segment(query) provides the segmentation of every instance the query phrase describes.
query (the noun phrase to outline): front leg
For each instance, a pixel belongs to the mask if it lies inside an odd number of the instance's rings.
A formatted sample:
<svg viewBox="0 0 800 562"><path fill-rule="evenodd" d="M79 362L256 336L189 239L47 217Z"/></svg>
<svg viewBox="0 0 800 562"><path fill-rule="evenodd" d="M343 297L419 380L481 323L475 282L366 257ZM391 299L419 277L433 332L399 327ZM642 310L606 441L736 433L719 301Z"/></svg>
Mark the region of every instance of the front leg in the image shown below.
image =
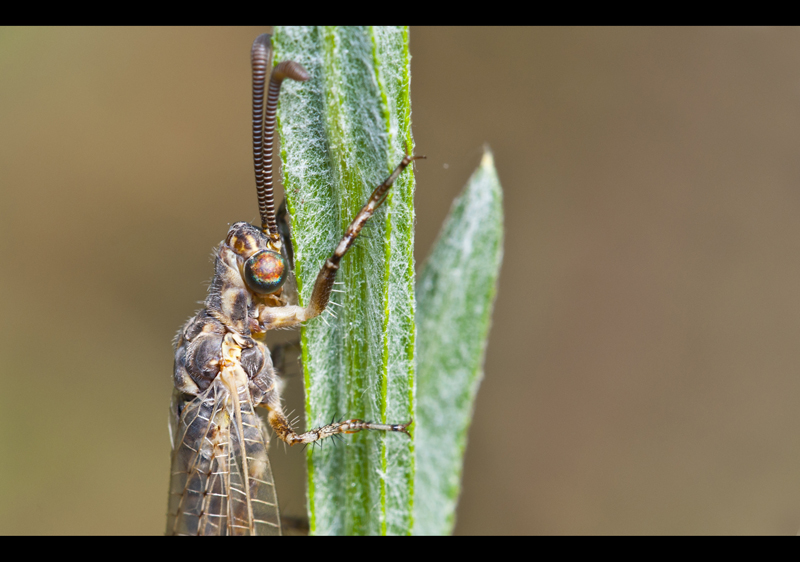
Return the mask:
<svg viewBox="0 0 800 562"><path fill-rule="evenodd" d="M258 318L264 330L294 326L319 315L324 311L328 304L341 259L352 246L366 223L385 199L390 188L401 172L412 162L425 156L418 156L406 155L401 162L384 182L375 189L367 202L349 225L331 257L326 260L316 279L309 304L305 307L294 306L276 307L266 307L260 311Z"/></svg>

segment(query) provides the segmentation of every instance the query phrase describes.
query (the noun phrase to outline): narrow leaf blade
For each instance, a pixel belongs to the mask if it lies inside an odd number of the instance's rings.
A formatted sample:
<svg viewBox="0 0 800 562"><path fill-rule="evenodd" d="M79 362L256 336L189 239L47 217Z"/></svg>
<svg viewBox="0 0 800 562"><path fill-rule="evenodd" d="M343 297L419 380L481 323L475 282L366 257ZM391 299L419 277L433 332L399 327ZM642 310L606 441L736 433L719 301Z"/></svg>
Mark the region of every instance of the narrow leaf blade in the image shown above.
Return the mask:
<svg viewBox="0 0 800 562"><path fill-rule="evenodd" d="M417 329L419 337L417 367L417 407L418 417L416 437L417 455L414 513L414 535L450 534L454 526L467 434L479 385L483 376L483 364L502 255L503 229L502 191L494 166L492 154L487 149L479 166L456 201L417 283Z"/></svg>
<svg viewBox="0 0 800 562"><path fill-rule="evenodd" d="M411 146L409 93L408 36L405 28L279 28L274 31L275 61L294 60L303 64L313 77L306 84L284 82L278 114L284 186L291 218L300 304L307 304L317 272L339 241L345 229L372 192L401 160L406 146ZM356 246L343 258L332 303L323 317L307 322L301 333L306 399L307 428L329 423L332 417L355 417L373 421L404 422L413 417L414 282L413 271L413 173L410 168L398 179L388 198L366 226ZM402 435L366 432L345 438L345 447L313 447L307 452L310 529L313 534L409 534L411 526L412 492L414 464L413 442Z"/></svg>

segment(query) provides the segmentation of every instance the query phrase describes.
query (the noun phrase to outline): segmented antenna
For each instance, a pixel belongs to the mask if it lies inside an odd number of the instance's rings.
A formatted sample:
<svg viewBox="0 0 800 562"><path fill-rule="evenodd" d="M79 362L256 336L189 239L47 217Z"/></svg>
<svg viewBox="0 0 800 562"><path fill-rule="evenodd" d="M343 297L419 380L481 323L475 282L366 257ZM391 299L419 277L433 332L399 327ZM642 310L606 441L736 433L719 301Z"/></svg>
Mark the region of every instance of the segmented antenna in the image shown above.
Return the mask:
<svg viewBox="0 0 800 562"><path fill-rule="evenodd" d="M268 213L273 204L271 173L269 185L265 185L263 152L264 130L264 91L267 69L271 64L271 34L261 34L254 41L251 51L252 77L252 119L254 167L258 201L262 224L262 231L267 232L274 220L273 216Z"/></svg>
<svg viewBox="0 0 800 562"><path fill-rule="evenodd" d="M307 81L311 75L299 64L292 61L284 61L278 64L272 72L269 87L265 113L264 109L264 91L266 71L271 61L271 34L262 34L255 39L251 52L251 58L253 74L253 148L256 183L262 231L269 236L272 241L279 245L280 238L275 217L272 170L273 143L276 119L277 102L282 81L287 78L299 81Z"/></svg>

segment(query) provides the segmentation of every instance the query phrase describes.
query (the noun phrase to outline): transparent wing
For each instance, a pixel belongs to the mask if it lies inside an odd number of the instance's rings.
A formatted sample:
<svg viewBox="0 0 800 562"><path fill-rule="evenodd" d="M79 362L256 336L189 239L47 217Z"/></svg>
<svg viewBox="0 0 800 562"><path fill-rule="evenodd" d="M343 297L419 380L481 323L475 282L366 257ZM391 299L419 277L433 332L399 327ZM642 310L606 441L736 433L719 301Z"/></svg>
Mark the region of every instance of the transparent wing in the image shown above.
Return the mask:
<svg viewBox="0 0 800 562"><path fill-rule="evenodd" d="M243 392L239 399L244 439L240 439L235 413L235 401L217 378L204 394L186 399L178 390L174 394L170 412L173 448L167 525L166 534L196 535L281 534L276 494L267 456L267 441L263 424ZM249 479L246 486L243 467L247 464Z"/></svg>
<svg viewBox="0 0 800 562"><path fill-rule="evenodd" d="M230 479L229 525L231 529L231 534L250 534L250 522L255 535L281 535L281 530L276 493L267 453L268 442L262 419L255 413L252 403L240 394L240 403L242 426L244 437L240 441L237 423L231 423L229 455ZM245 457L249 475L248 486L245 486L245 477L243 457ZM239 443L244 443L243 453ZM247 501L248 495L250 499L249 506ZM230 418L235 419L232 412Z"/></svg>
<svg viewBox="0 0 800 562"><path fill-rule="evenodd" d="M171 407L173 438L173 446L167 527L166 533L170 535L225 534L227 526L228 478L228 454L225 450L229 442L230 422L226 413L226 398L224 389L217 385L212 385L207 392L188 401L184 401L182 393L175 391Z"/></svg>

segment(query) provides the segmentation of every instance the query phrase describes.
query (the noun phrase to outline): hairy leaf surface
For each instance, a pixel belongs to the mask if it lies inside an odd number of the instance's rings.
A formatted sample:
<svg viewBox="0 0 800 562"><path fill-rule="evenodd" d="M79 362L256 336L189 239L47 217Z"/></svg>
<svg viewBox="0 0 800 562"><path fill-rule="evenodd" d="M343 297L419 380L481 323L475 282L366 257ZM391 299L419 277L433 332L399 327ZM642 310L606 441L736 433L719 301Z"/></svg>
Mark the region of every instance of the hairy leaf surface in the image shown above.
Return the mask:
<svg viewBox="0 0 800 562"><path fill-rule="evenodd" d="M331 27L276 27L273 41L275 61L296 60L310 72L312 78L306 83L284 82L278 112L283 178L291 221L300 304L307 305L318 271L337 244L349 223L373 191L401 160L407 146L411 149L408 34L407 28ZM306 424L310 429L344 416L398 424L414 418L414 346L415 342L413 236L413 171L411 166L399 177L385 202L364 229L357 245L343 258L331 304L323 317L307 322L301 333L306 403ZM310 447L307 452L309 513L311 534L407 534L411 533L414 468L414 442L401 434L362 433L345 437L345 446Z"/></svg>

